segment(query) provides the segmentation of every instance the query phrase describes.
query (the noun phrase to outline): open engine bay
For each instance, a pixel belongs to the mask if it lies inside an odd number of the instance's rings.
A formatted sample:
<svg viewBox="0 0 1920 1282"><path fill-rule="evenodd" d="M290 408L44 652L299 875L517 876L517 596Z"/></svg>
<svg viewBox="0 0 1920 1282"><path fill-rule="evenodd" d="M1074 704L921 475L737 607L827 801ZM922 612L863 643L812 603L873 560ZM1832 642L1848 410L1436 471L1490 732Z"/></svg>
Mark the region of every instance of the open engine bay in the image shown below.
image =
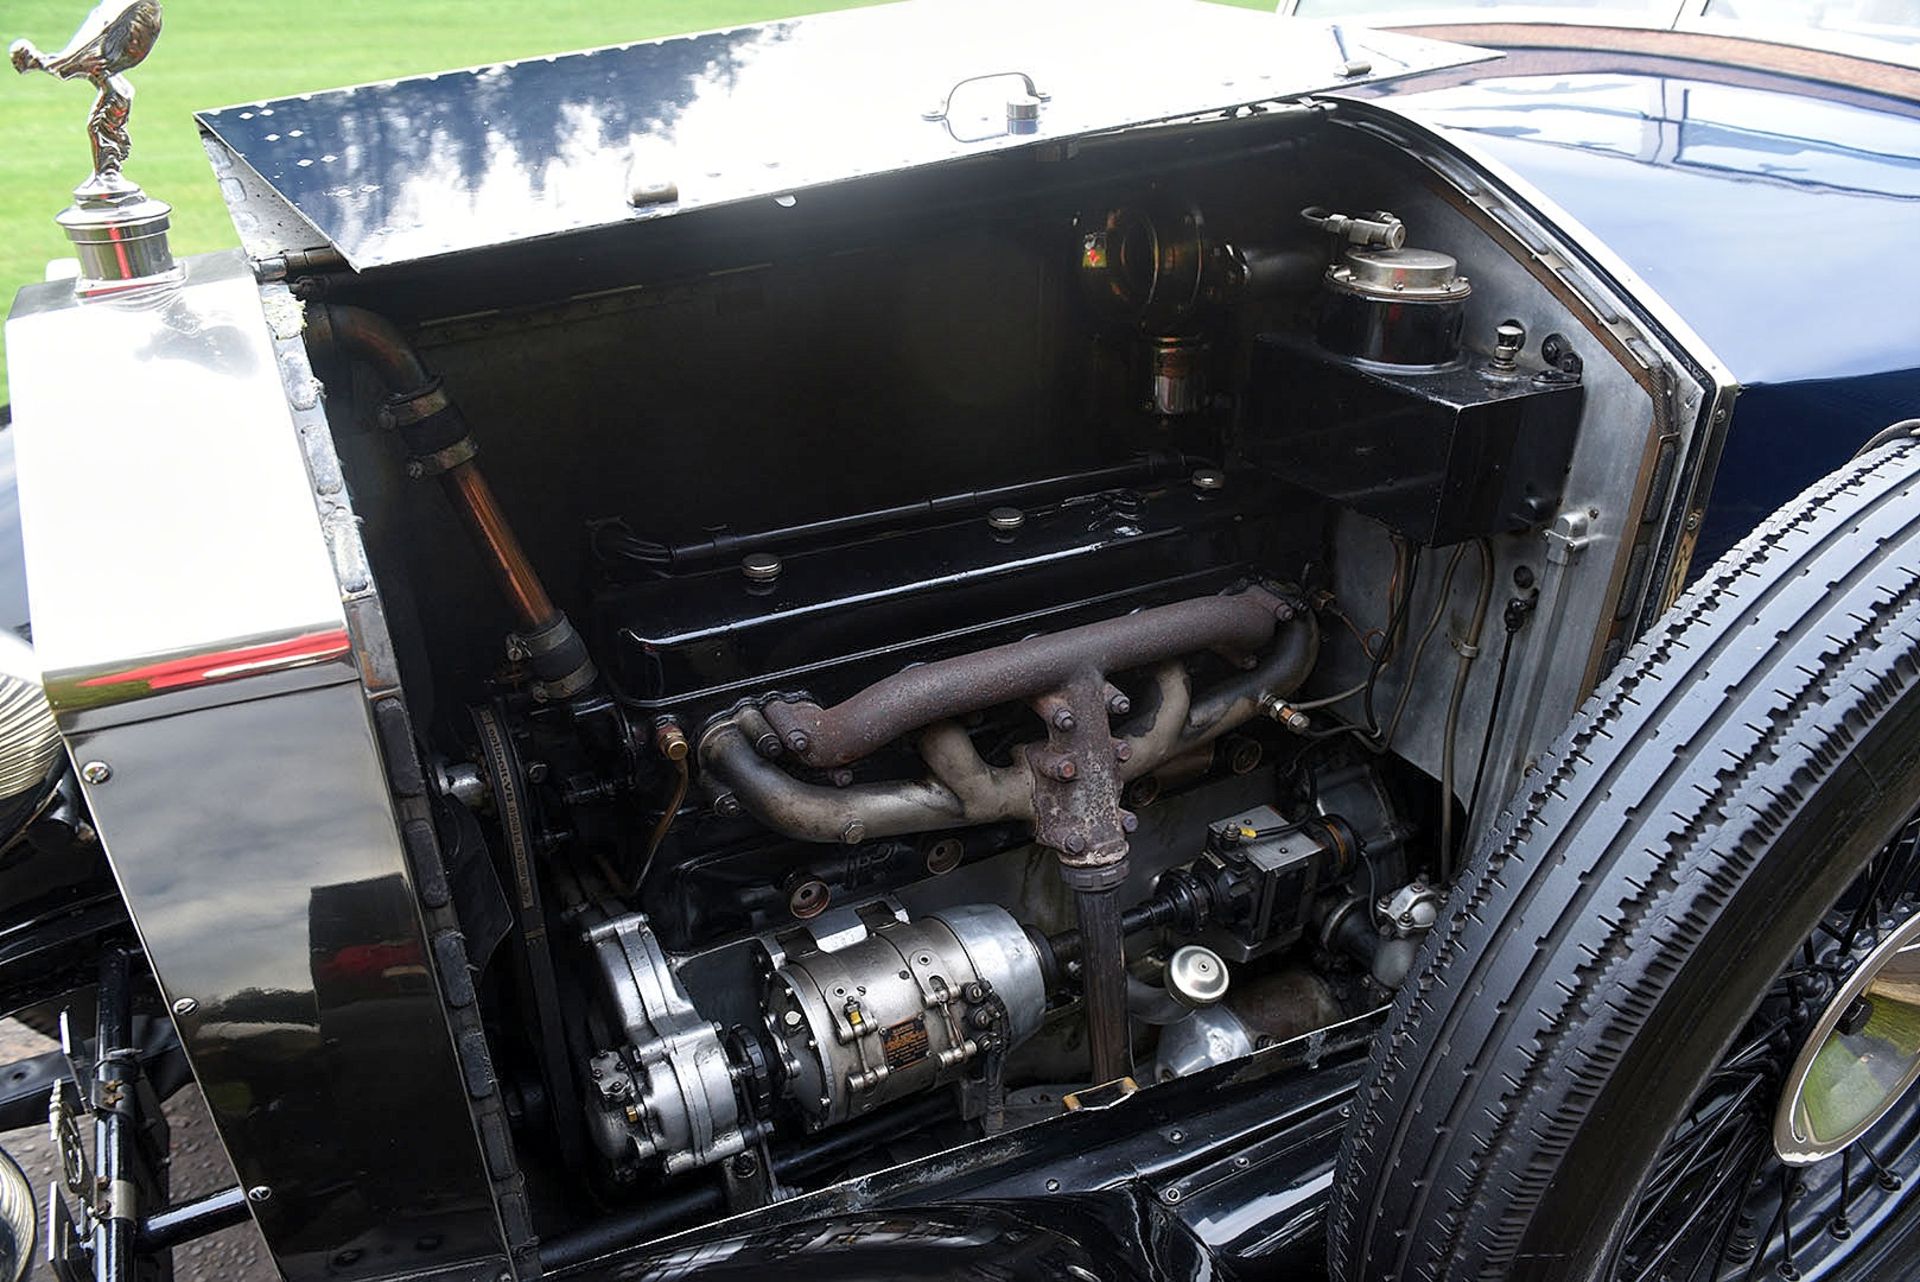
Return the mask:
<svg viewBox="0 0 1920 1282"><path fill-rule="evenodd" d="M1671 520L1682 435L1650 354L1633 346L1471 197L1353 110L1306 106L1136 131L714 215L604 258L529 250L478 280L435 267L293 280L430 776L447 884L420 889L455 910L535 1206L584 1185L601 1206L664 1205L658 1228L711 1218L1055 1115L1093 1090L1141 1090L1357 1019L1392 1000L1472 843L1685 563Z"/></svg>

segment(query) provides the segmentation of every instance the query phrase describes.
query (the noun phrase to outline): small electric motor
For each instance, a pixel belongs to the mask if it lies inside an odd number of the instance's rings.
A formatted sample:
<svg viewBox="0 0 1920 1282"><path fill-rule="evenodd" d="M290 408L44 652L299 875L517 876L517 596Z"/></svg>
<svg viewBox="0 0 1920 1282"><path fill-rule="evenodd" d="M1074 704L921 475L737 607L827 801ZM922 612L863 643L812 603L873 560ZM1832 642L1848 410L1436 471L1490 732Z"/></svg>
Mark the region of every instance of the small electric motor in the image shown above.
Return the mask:
<svg viewBox="0 0 1920 1282"><path fill-rule="evenodd" d="M805 931L780 941L786 952L768 976L764 1007L767 1027L779 1055L785 1090L812 1130L866 1114L879 1105L975 1075L996 1078L999 1057L1040 1028L1047 990L1034 945L1007 911L992 904L950 908L907 923L876 912L868 916L864 940L830 948Z"/></svg>

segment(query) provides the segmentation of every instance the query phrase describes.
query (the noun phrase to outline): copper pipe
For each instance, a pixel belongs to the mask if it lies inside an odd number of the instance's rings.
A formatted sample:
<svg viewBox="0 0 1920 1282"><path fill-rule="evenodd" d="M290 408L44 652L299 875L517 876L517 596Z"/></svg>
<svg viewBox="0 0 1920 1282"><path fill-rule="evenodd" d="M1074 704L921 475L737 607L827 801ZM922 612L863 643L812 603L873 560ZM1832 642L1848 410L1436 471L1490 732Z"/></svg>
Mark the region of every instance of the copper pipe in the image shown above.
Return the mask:
<svg viewBox="0 0 1920 1282"><path fill-rule="evenodd" d="M551 624L558 614L485 479L471 458L449 467L442 475L446 492L493 567L504 594L521 627L532 632ZM309 324L314 341L334 344L370 363L390 392L399 397L412 397L436 388L437 382L399 328L384 317L362 308L336 305L312 309Z"/></svg>
<svg viewBox="0 0 1920 1282"><path fill-rule="evenodd" d="M432 384L432 376L397 326L379 314L362 308L336 305L312 308L308 313L308 331L311 341L321 345L334 345L358 357L372 366L390 393L411 394L425 389Z"/></svg>
<svg viewBox="0 0 1920 1282"><path fill-rule="evenodd" d="M557 613L539 577L520 544L483 474L471 460L450 467L442 476L445 489L495 571L500 586L523 629L536 630L552 623Z"/></svg>

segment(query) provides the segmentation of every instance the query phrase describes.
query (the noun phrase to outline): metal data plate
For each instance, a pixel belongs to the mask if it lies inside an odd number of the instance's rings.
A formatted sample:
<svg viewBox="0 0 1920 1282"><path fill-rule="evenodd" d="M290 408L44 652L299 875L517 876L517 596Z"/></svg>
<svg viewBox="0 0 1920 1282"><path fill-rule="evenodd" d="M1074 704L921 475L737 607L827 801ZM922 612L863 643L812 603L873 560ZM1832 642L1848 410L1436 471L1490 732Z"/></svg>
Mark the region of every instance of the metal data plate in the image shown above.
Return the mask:
<svg viewBox="0 0 1920 1282"><path fill-rule="evenodd" d="M784 199L818 186L1158 121L1182 118L1476 61L1493 54L1457 45L1186 0L912 0L902 3L351 88L202 113L200 123L237 162L263 179L360 270L754 199ZM1010 104L1030 87L1041 100L1027 132L1010 129Z"/></svg>

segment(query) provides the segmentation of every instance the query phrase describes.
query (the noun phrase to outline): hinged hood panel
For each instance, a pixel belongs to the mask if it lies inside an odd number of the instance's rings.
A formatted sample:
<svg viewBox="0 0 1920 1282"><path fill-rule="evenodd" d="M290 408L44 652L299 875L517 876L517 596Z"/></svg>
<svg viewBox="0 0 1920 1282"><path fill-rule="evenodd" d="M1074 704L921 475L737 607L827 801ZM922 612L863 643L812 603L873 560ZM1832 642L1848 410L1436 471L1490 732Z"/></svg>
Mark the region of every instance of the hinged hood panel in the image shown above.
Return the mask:
<svg viewBox="0 0 1920 1282"><path fill-rule="evenodd" d="M1466 47L1183 0L1015 3L916 1L332 91L201 114L212 145L268 186L359 270L756 199L782 198L822 185L1160 121L1207 114L1491 57ZM251 252L312 246L262 244L258 227L242 225Z"/></svg>

